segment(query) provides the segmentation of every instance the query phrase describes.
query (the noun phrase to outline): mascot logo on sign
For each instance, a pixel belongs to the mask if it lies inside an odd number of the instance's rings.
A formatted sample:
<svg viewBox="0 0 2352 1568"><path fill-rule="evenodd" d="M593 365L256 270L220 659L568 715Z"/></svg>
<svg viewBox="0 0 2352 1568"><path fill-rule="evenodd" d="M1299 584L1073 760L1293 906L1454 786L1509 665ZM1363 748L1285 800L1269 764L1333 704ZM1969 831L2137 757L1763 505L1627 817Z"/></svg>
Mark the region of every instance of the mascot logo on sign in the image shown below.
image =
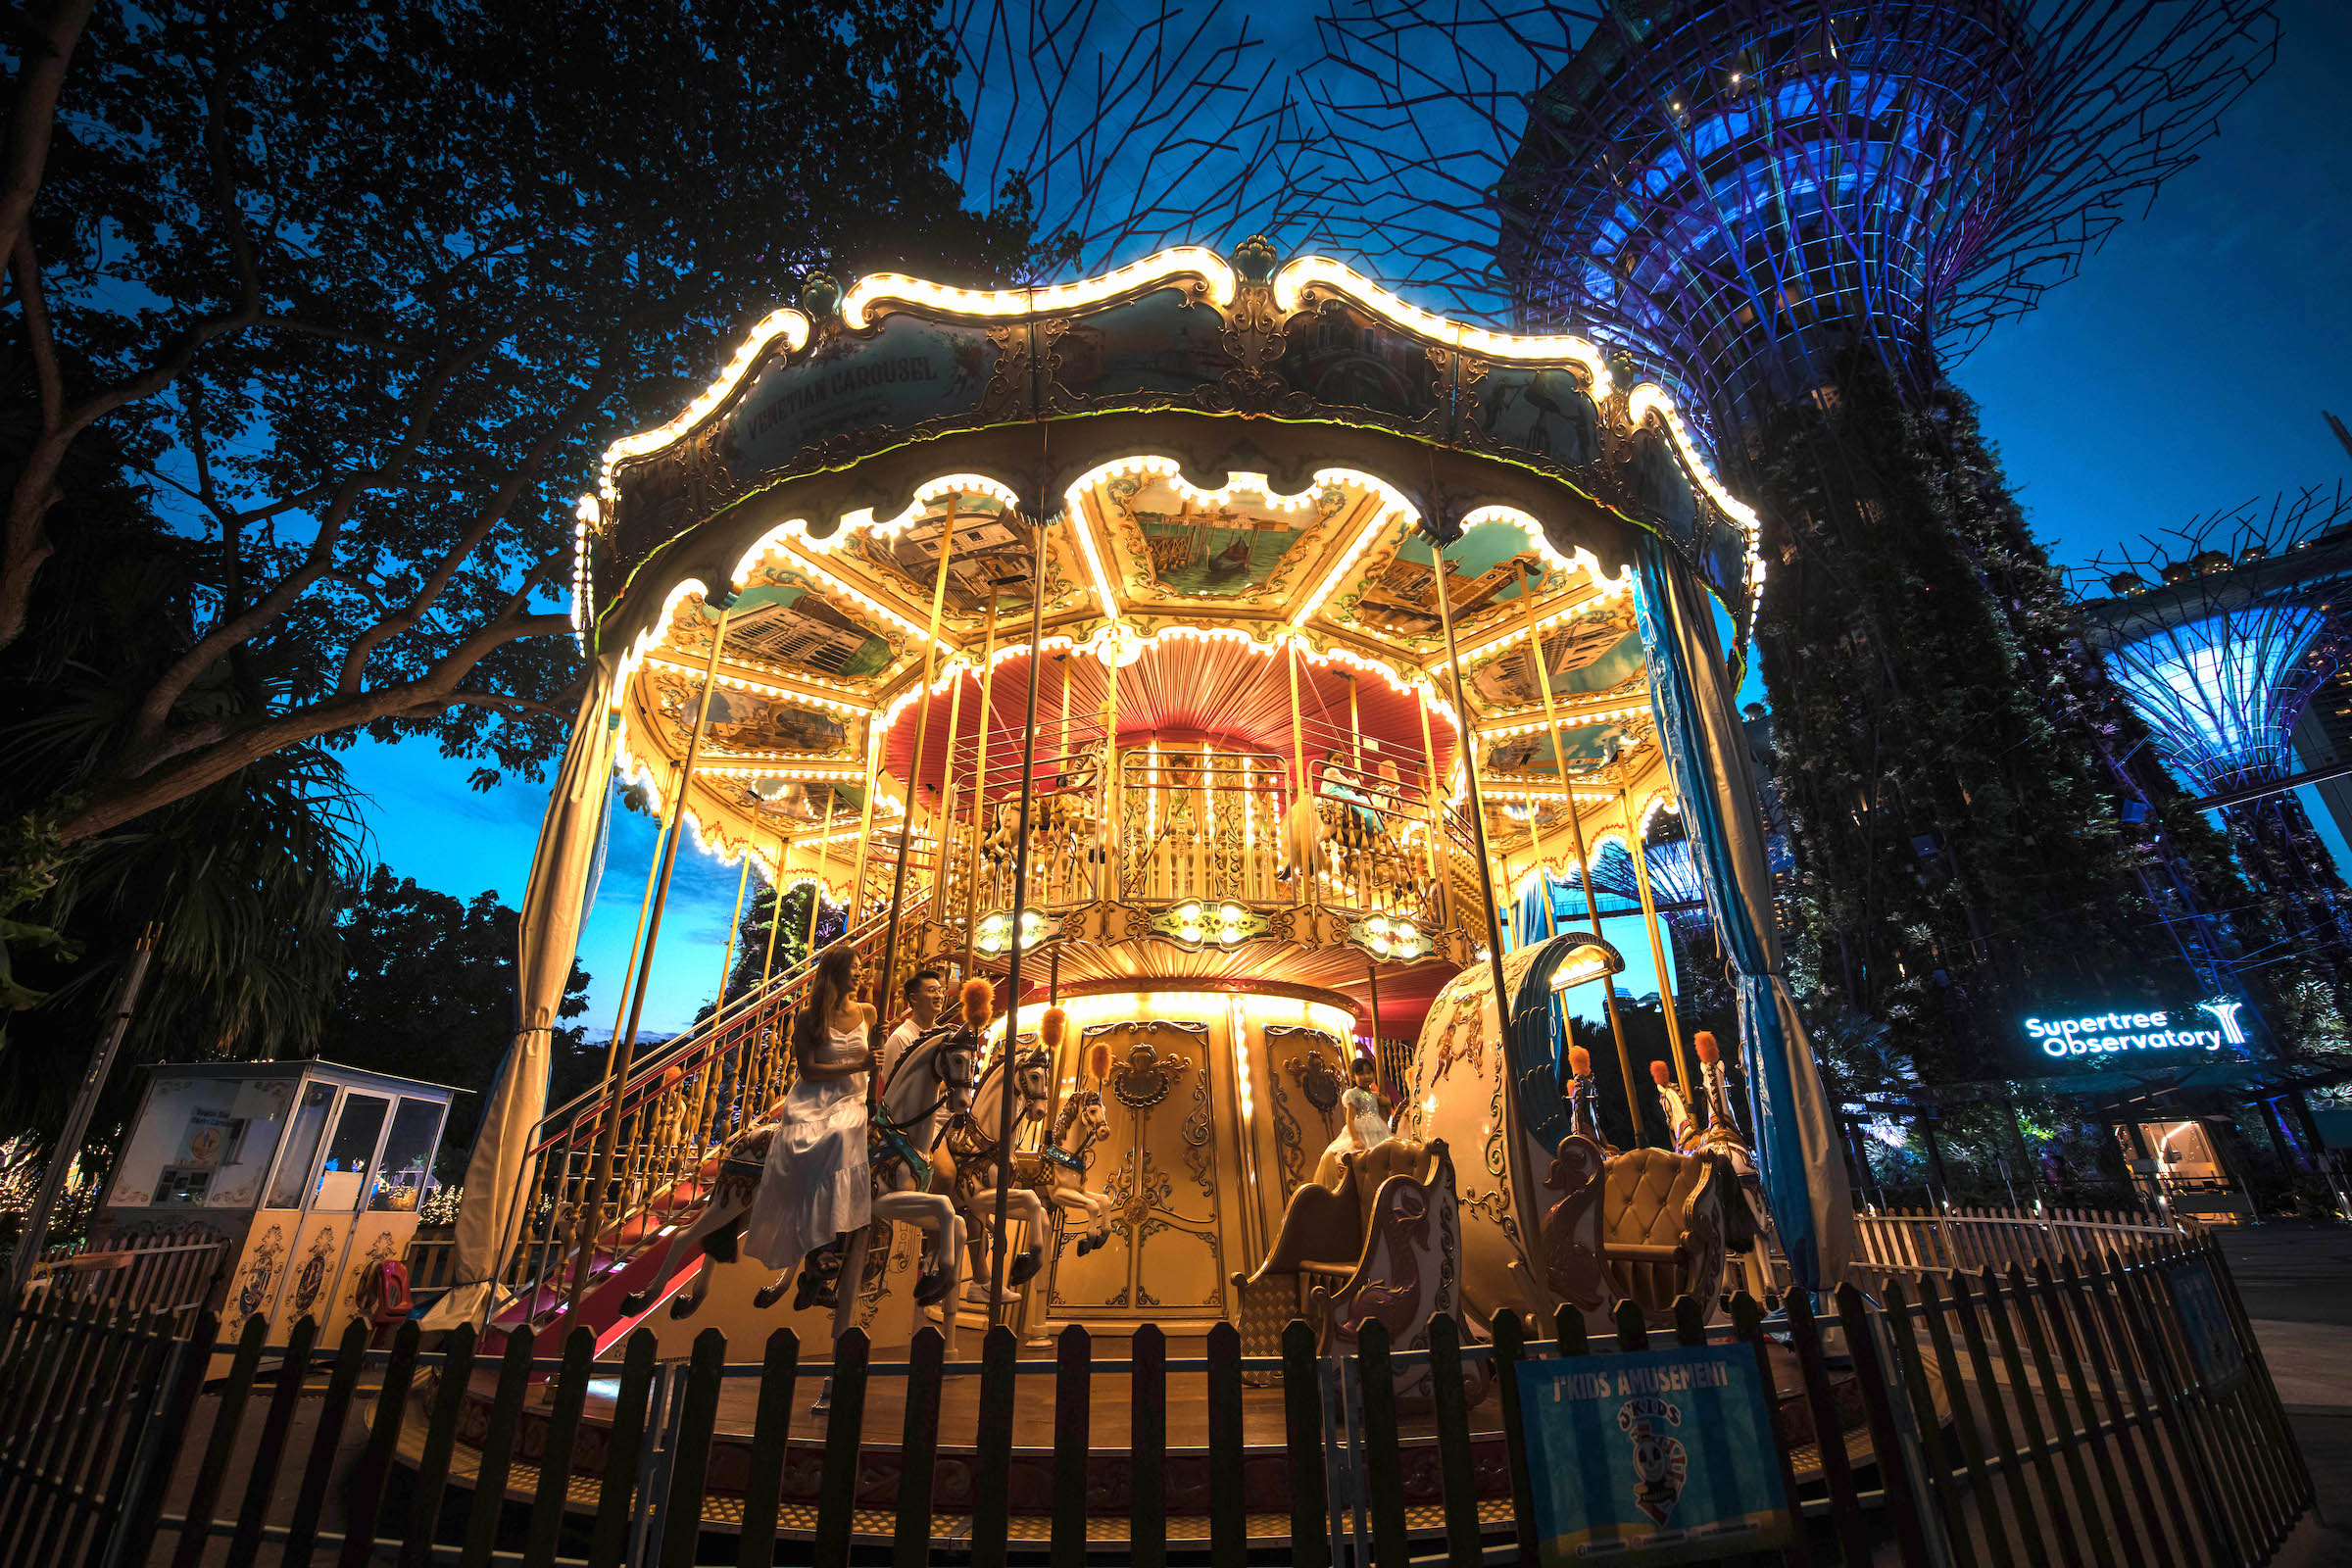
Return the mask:
<svg viewBox="0 0 2352 1568"><path fill-rule="evenodd" d="M1637 1481L1634 1494L1635 1505L1660 1529L1664 1528L1678 1500L1688 1475L1688 1456L1684 1446L1665 1429L1680 1426L1683 1417L1679 1407L1652 1396L1630 1399L1618 1412L1617 1423L1632 1444Z"/></svg>

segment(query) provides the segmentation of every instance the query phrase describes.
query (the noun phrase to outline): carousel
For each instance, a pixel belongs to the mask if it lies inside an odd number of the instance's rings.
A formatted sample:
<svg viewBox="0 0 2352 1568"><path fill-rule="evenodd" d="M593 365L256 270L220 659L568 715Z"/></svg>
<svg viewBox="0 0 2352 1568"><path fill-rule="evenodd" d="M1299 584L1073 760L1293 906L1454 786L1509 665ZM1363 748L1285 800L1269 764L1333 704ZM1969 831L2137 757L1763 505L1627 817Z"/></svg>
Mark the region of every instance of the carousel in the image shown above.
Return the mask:
<svg viewBox="0 0 2352 1568"><path fill-rule="evenodd" d="M1752 514L1718 484L1664 388L1579 337L1510 337L1424 314L1340 264L1247 244L1172 251L1080 283L982 293L891 274L810 282L673 421L614 444L579 512L573 619L593 672L544 826L523 922L522 1021L469 1167L452 1290L427 1323L593 1330L600 1351L644 1328L673 1356L712 1326L746 1348L789 1325L811 1355L854 1325L887 1357L928 1325L968 1356L978 1330L1201 1333L1229 1321L1260 1351L1298 1316L1336 1352L1373 1316L1409 1348L1443 1309L1478 1336L1500 1310L1606 1309L1838 1283L1851 1227L1840 1152L1780 967L1756 795L1731 697L1763 571ZM845 945L888 1032L915 995L946 997L888 1066L874 1102L874 1218L823 1279L742 1242L796 1072L789 1029L809 978L790 957L808 938ZM1664 983L1665 1052L1630 1047L1615 986L1630 957L1667 975L1654 913L1640 953L1608 941L1584 869L1611 846L1629 851L1646 914L1645 843L1688 838L1740 1009L1737 1046L1685 1037ZM812 885L805 929L685 1037L638 1050L645 978L680 844L780 889ZM548 1029L575 945L617 778L662 819L666 838L638 910L639 950L606 1085L566 1106L545 1105ZM1565 1016L1576 1006L1609 1026L1597 1049L1570 1051Z"/></svg>

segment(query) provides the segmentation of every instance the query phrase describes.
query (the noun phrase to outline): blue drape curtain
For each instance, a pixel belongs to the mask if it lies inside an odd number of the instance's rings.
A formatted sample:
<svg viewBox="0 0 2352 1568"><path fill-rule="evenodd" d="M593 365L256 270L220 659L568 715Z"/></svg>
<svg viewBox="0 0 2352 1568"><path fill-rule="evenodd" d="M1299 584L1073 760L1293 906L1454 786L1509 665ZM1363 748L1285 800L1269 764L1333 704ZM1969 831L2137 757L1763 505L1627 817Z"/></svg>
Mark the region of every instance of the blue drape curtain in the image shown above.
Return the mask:
<svg viewBox="0 0 2352 1568"><path fill-rule="evenodd" d="M1842 1152L1806 1034L1784 977L1783 957L1772 916L1772 888L1752 768L1707 600L1666 544L1644 531L1637 534L1637 612L1662 746L1691 838L1708 906L1734 972L1751 1134L1769 1209L1796 1284L1812 1292L1833 1289L1840 1282L1852 1246L1852 1209Z"/></svg>

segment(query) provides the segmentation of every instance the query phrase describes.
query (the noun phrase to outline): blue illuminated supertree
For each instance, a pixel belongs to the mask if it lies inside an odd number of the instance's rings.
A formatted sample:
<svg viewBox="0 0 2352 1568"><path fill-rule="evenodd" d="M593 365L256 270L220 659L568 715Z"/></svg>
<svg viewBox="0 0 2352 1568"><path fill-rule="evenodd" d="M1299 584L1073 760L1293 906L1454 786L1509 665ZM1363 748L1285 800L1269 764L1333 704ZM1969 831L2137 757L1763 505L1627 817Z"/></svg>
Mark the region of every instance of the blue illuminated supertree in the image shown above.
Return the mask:
<svg viewBox="0 0 2352 1568"><path fill-rule="evenodd" d="M1946 368L2002 318L2022 313L2182 167L2277 52L2267 0L1332 0L1324 61L1309 82L1330 158L1350 176L1355 205L1323 220L1325 242L1405 262L1404 279L1530 329L1568 327L1621 348L1677 390L1740 493L1762 504L1768 577L1756 633L1797 876L1795 968L1820 999L1886 1021L1929 1077L1979 1070L2019 1010L2147 982L2149 937L2200 971L2211 956L2172 937L2183 880L2117 809L2162 785L2115 740L2123 714L2076 641L2065 585L2032 535Z"/></svg>
<svg viewBox="0 0 2352 1568"><path fill-rule="evenodd" d="M2281 782L2297 773L2296 730L2315 694L2339 670L2352 637L2352 608L2342 601L2352 585L2352 500L2339 488L2276 501L2265 515L2252 507L2221 513L2093 563L2094 581L2106 592L2080 607L2085 636L2169 763L2224 817L2240 863L2277 919L2292 952L2332 971L2338 985L2352 979L2352 898L2301 804Z"/></svg>

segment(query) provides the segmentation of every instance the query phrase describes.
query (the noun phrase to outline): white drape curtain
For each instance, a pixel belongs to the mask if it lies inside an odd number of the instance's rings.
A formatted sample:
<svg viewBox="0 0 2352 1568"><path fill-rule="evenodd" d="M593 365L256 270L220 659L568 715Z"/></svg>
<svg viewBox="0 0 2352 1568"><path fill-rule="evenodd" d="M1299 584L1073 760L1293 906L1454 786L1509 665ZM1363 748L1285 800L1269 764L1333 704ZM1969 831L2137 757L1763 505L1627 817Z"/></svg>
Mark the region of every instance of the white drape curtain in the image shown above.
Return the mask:
<svg viewBox="0 0 2352 1568"><path fill-rule="evenodd" d="M612 669L600 664L584 696L543 822L520 918L517 960L517 1027L487 1102L467 1165L452 1258L453 1288L428 1311L422 1326L438 1330L483 1319L496 1306L499 1274L527 1217L530 1196L522 1190L528 1147L545 1107L552 1058L551 1031L568 979L594 878L600 835L611 795L615 717L608 708Z"/></svg>

